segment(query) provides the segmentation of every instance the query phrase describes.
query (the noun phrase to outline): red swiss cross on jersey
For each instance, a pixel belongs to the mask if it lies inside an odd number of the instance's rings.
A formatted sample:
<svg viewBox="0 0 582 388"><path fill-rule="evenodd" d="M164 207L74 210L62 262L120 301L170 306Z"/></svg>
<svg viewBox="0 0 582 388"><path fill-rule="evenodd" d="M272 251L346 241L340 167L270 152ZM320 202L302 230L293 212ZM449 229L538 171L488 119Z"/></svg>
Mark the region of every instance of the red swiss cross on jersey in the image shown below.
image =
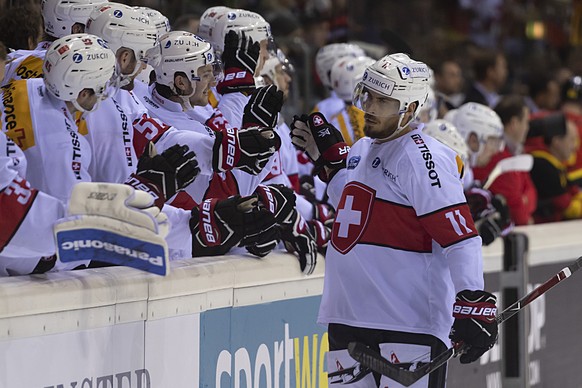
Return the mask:
<svg viewBox="0 0 582 388"><path fill-rule="evenodd" d="M374 189L357 182L351 182L345 186L337 208L337 212L332 232L331 242L334 248L343 254L351 250L359 240L363 234L372 210L376 193Z"/></svg>

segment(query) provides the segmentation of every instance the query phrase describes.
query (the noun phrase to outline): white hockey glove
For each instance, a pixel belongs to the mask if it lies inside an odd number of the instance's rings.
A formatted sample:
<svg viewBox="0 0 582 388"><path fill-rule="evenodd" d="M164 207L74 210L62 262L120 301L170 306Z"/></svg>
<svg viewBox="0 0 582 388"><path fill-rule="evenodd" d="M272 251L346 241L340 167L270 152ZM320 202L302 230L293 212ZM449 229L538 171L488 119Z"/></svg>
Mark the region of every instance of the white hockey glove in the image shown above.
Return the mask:
<svg viewBox="0 0 582 388"><path fill-rule="evenodd" d="M63 262L71 262L85 260L93 260L131 267L164 276L169 272L168 259L168 248L165 240L170 228L167 216L154 205L154 198L149 194L123 184L99 183L82 182L76 185L73 189L69 203L68 216L55 223L54 232L57 244L57 256Z"/></svg>

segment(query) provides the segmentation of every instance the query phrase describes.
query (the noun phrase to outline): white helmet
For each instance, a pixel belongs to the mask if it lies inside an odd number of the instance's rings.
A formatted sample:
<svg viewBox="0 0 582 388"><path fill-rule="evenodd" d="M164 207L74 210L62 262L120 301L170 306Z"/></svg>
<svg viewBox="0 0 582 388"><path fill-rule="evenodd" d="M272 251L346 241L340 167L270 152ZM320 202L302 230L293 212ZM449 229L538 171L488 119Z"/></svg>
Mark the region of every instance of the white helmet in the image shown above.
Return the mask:
<svg viewBox="0 0 582 388"><path fill-rule="evenodd" d="M425 133L454 150L461 158L464 164L468 162L469 154L469 150L464 138L453 124L443 119L438 119L426 123L422 130Z"/></svg>
<svg viewBox="0 0 582 388"><path fill-rule="evenodd" d="M456 109L448 112L445 116L445 120L448 120L456 126L459 132L463 137L465 141L468 141L470 134L475 133L479 140L481 147L486 143L489 138L496 138L503 139L504 127L502 121L494 110L485 105L473 102L468 102Z"/></svg>
<svg viewBox="0 0 582 388"><path fill-rule="evenodd" d="M47 34L53 37L58 38L63 37L72 33L72 28L75 23L80 23L85 25L90 15L95 8L107 2L107 0L42 0L41 5L42 14L44 22L44 29Z"/></svg>
<svg viewBox="0 0 582 388"><path fill-rule="evenodd" d="M170 24L168 18L159 11L148 7L140 6L133 7L146 14L151 22L156 28L158 37L159 37L171 30Z"/></svg>
<svg viewBox="0 0 582 388"><path fill-rule="evenodd" d="M232 9L218 16L209 40L218 54L224 52L224 40L228 32L232 30L240 34L243 32L255 42L259 42L263 40L267 40L272 49L274 44L272 37L270 24L259 14L251 11L240 9Z"/></svg>
<svg viewBox="0 0 582 388"><path fill-rule="evenodd" d="M291 78L295 71L293 66L287 58L281 49L277 49L276 54L271 54L270 58L266 60L260 72L260 76L265 76L269 77L277 88L280 89L282 88L277 84L276 69L278 65L282 65L282 70L286 72Z"/></svg>
<svg viewBox="0 0 582 388"><path fill-rule="evenodd" d="M415 119L427 100L429 87L429 68L425 63L411 59L408 55L400 53L385 56L373 64L365 71L361 81L354 92L353 105L371 115L379 116L381 112L376 112L367 111L366 103L369 97L369 90L399 102L398 115L400 116L396 130L387 139L395 138L408 123L402 126L402 120L410 104L417 102L416 108L410 121Z"/></svg>
<svg viewBox="0 0 582 388"><path fill-rule="evenodd" d="M332 89L335 91L338 97L347 102L351 103L356 85L360 82L367 67L371 66L376 61L372 58L363 56L354 58L349 57L336 61L332 67L330 76Z"/></svg>
<svg viewBox="0 0 582 388"><path fill-rule="evenodd" d="M323 85L328 88L331 88L330 72L334 63L338 60L346 56L355 57L365 56L365 53L362 48L354 44L342 43L336 43L332 44L329 44L319 49L316 55L315 61L316 67L316 71Z"/></svg>
<svg viewBox="0 0 582 388"><path fill-rule="evenodd" d="M152 65L156 73L156 82L169 87L175 92L174 77L176 72L184 72L190 81L196 81L200 80L197 73L198 69L203 66L210 64L214 64L215 60L214 51L210 43L191 33L182 31L172 31L161 36L158 44L153 48L149 50L147 55L148 63Z"/></svg>
<svg viewBox="0 0 582 388"><path fill-rule="evenodd" d="M96 10L91 14L87 24L87 32L98 36L104 39L115 54L119 48L124 47L133 50L138 61L143 59L147 50L155 45L157 37L157 31L155 26L150 21L146 14L127 5L116 3L109 3L104 6Z"/></svg>
<svg viewBox="0 0 582 388"><path fill-rule="evenodd" d="M424 105L419 112L417 119L422 122L429 122L437 119L438 115L438 109L436 96L434 90L429 86L428 92L427 99Z"/></svg>
<svg viewBox="0 0 582 388"><path fill-rule="evenodd" d="M84 89L93 89L99 101L106 98L105 91L115 70L115 56L102 39L96 36L87 34L73 34L59 39L52 43L47 51L43 66L44 82L49 92L58 99L72 102L78 110L85 111L78 104L76 100L80 92Z"/></svg>
<svg viewBox="0 0 582 388"><path fill-rule="evenodd" d="M223 6L215 6L207 9L202 15L200 19L197 35L202 38L212 43L212 37L216 23L219 17L233 9Z"/></svg>

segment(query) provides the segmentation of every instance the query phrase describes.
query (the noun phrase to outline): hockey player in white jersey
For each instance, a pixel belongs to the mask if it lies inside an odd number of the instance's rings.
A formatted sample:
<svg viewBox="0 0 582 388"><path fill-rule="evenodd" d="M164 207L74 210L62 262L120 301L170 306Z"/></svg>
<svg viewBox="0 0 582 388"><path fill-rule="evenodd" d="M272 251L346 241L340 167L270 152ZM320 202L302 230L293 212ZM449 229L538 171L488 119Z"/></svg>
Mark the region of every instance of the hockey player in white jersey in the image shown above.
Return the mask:
<svg viewBox="0 0 582 388"><path fill-rule="evenodd" d="M136 9L145 13L148 17L151 23L155 26L157 30L157 34L158 38L171 30L170 22L167 17L157 10L149 7L137 6ZM151 80L150 78L152 70L152 66L148 64L137 76L135 80L140 81L146 85L149 85Z"/></svg>
<svg viewBox="0 0 582 388"><path fill-rule="evenodd" d="M376 61L369 57L358 57L354 58L346 57L335 62L331 69L330 76L332 89L335 93L344 103L344 108L334 115L329 116L329 120L332 125L340 130L345 141L350 146L363 136L364 118L364 113L359 109L352 105L352 98L353 92L357 84L361 79L367 67Z"/></svg>
<svg viewBox="0 0 582 388"><path fill-rule="evenodd" d="M345 105L342 99L337 96L336 92L333 91L330 78L331 70L335 62L346 57L358 57L365 56L365 52L358 46L354 44L342 43L333 43L325 46L319 49L316 55L315 64L317 74L324 87L329 91L329 96L318 102L313 109L313 112L320 112L326 117L330 118L343 109Z"/></svg>
<svg viewBox="0 0 582 388"><path fill-rule="evenodd" d="M18 50L10 55L12 60L6 67L6 74L4 78L0 78L0 87L16 80L42 77L43 71L42 67L45 54L47 49L54 40L70 34L83 33L89 16L93 9L107 2L107 0L42 0L41 5L41 9L44 22L44 29L45 35L43 41L39 42L37 46L34 50Z"/></svg>
<svg viewBox="0 0 582 388"><path fill-rule="evenodd" d="M208 93L215 80L213 49L209 43L188 32L174 31L162 36L158 45L148 52L148 62L152 64L156 77L156 81L145 95L138 95L152 116L178 129L170 131L161 138L162 142L178 141L186 143L201 136L221 147L230 152L224 153L216 152L214 174L201 176L194 188L189 188L188 193L198 202L207 197L225 198L233 194L250 195L270 170L264 168L279 145L271 149L268 145L277 143L281 140L266 123L261 123L250 113L259 110L267 116L276 116L281 107L282 99L275 93L269 93L270 98L253 100L264 105L256 106L253 102L247 104L249 113L241 129L231 127L217 110L212 117L198 117L194 114L190 114L194 106L206 106L208 99ZM219 167L230 163L231 167L227 169ZM272 102L276 103L267 106L265 101Z"/></svg>
<svg viewBox="0 0 582 388"><path fill-rule="evenodd" d="M365 112L365 137L356 142L348 153L341 135L319 112L293 123L293 143L306 149L311 158L323 165L325 178L329 179L328 192L337 213L327 254L324 287L318 322L328 325L330 350L327 356L329 374L355 365L346 349L349 342L358 341L376 350L392 362L425 361L445 350L449 341L467 344L468 350L460 359L462 363L474 362L495 343L497 336L495 296L483 290L481 244L464 197L455 152L421 132L421 128L411 124L427 98L428 68L424 63L412 60L406 54L392 54L384 57L368 68L354 95L354 104ZM388 378L360 369L360 376L333 374L341 381L352 380L355 387L382 387L394 384ZM443 367L417 382L414 387L443 388L447 371Z"/></svg>

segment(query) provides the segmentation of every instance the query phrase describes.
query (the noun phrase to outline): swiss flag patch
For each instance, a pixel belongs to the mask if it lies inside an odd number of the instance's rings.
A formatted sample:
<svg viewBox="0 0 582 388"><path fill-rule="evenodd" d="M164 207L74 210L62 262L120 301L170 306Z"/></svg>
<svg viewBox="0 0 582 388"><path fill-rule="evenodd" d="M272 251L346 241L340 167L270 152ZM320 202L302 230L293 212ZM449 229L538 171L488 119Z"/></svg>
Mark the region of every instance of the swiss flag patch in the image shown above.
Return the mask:
<svg viewBox="0 0 582 388"><path fill-rule="evenodd" d="M362 237L371 215L376 194L375 190L359 182L351 182L345 186L339 203L337 208L337 212L332 232L331 242L333 247L341 253L345 254L351 250Z"/></svg>

